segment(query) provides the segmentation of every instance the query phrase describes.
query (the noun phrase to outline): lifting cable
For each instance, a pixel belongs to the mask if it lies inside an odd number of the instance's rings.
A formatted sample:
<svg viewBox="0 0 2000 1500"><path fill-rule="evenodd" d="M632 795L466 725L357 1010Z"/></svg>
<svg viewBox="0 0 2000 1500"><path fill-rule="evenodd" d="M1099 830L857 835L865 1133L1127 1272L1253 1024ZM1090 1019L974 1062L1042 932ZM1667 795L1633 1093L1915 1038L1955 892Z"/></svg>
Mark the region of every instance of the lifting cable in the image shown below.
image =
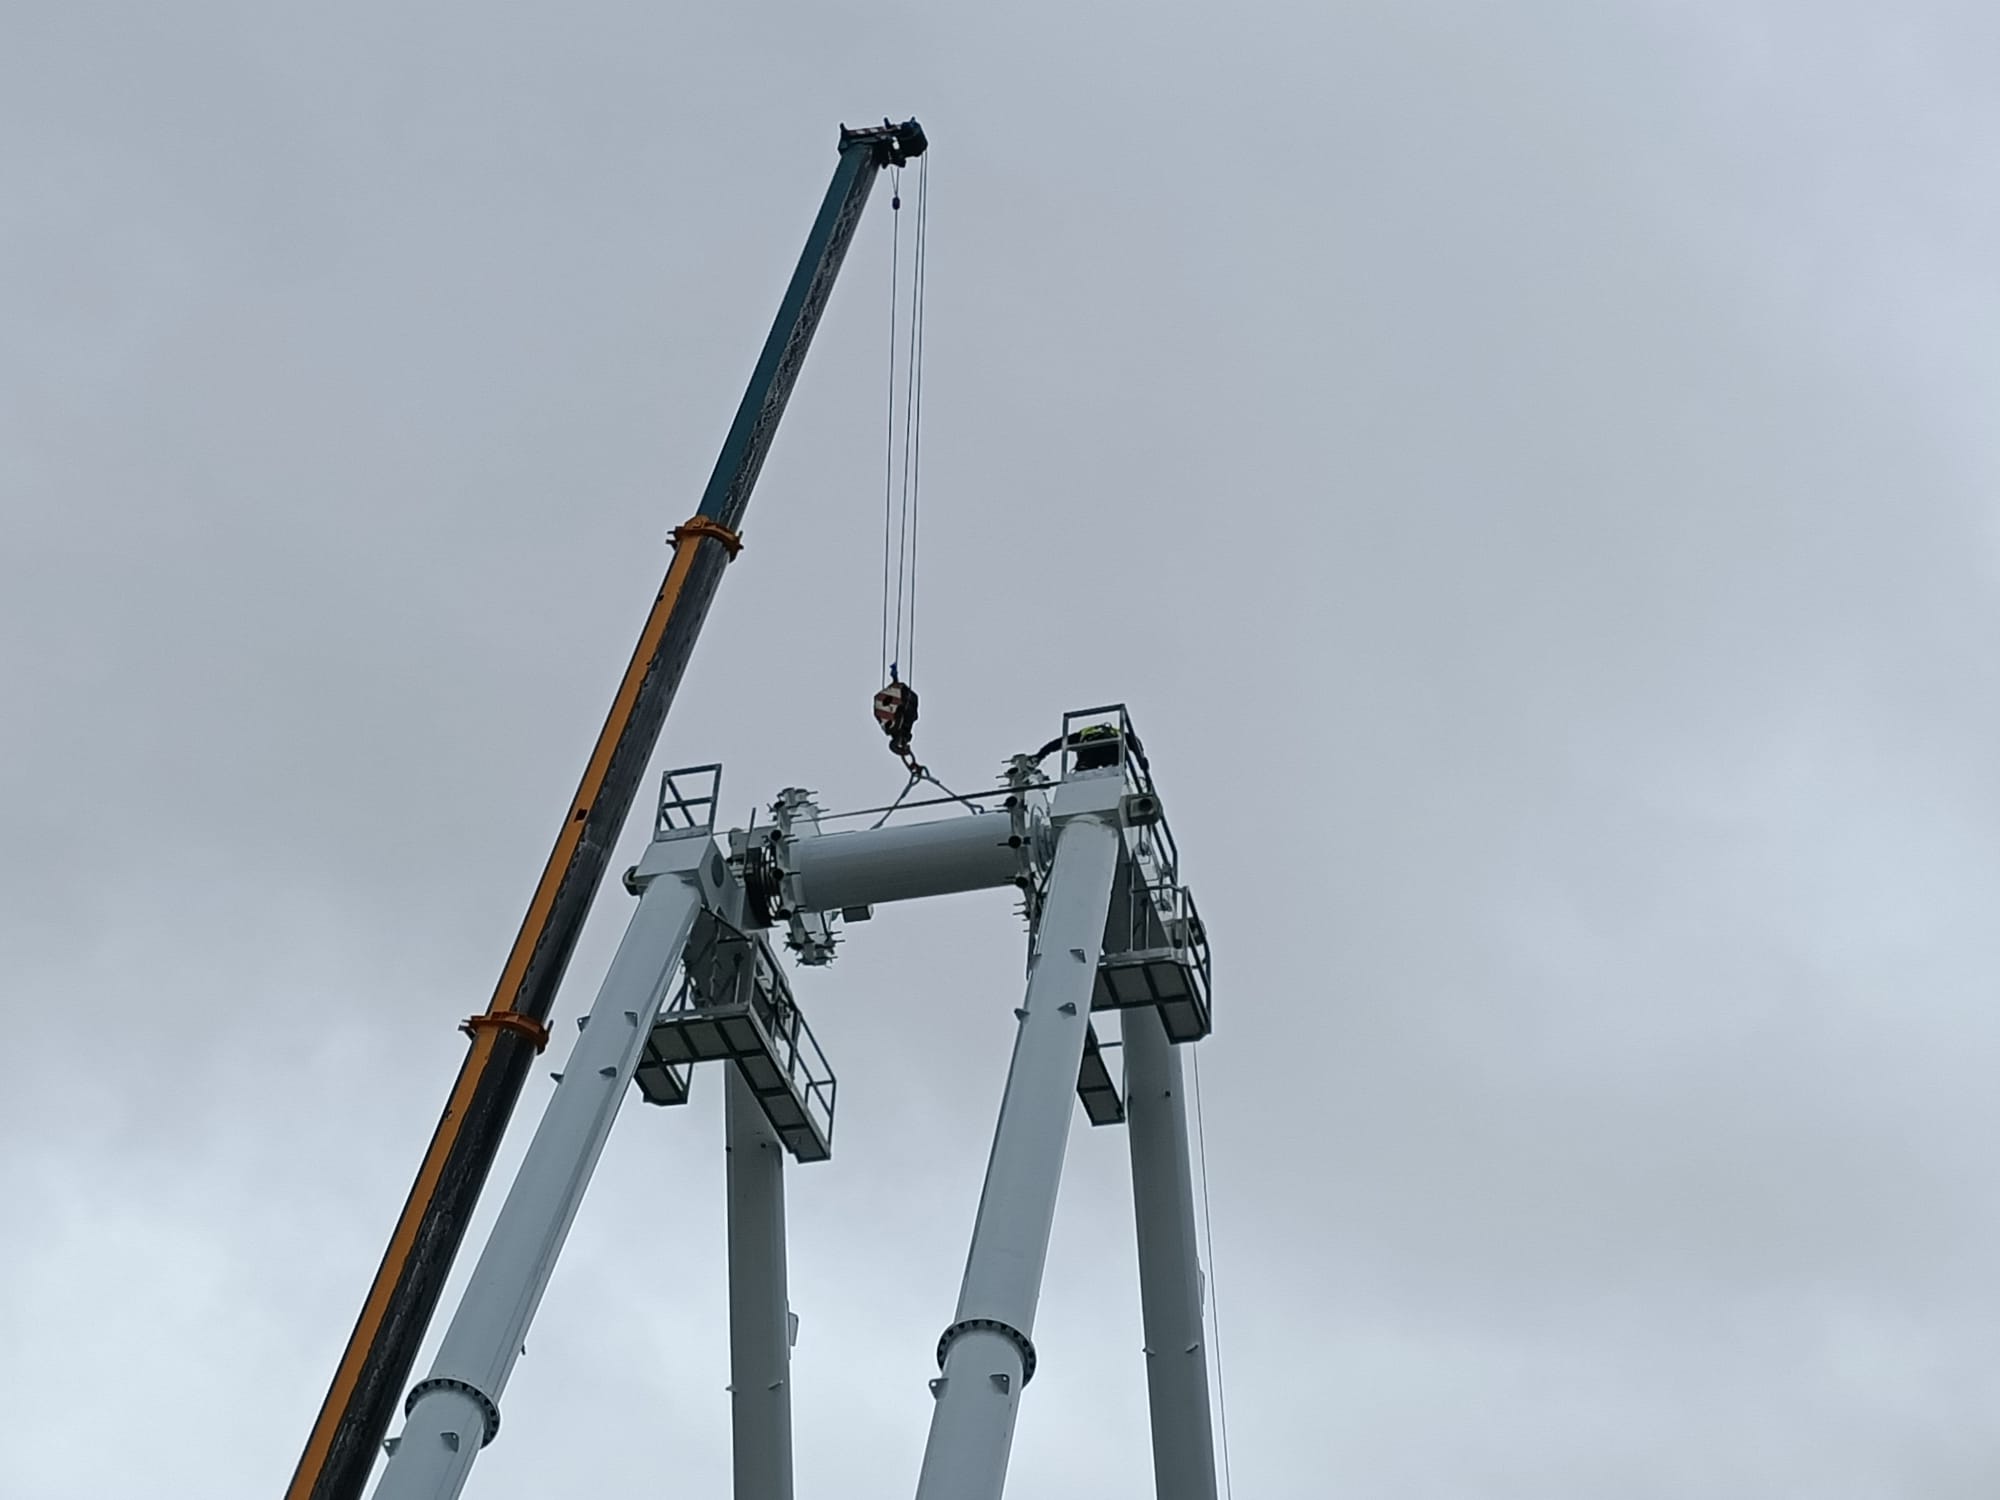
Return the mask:
<svg viewBox="0 0 2000 1500"><path fill-rule="evenodd" d="M892 168L893 219L887 412L884 477L883 576L880 655L881 687L874 699L875 717L911 776L911 786L930 778L909 744L919 708L913 684L920 484L922 383L927 245L927 155L918 161L910 272L902 273L901 167ZM909 310L905 321L900 310L906 296ZM897 361L903 355L900 388Z"/></svg>
<svg viewBox="0 0 2000 1500"><path fill-rule="evenodd" d="M1205 1309L1210 1322L1210 1344L1214 1358L1217 1415L1225 1496L1233 1500L1233 1493L1223 1369L1219 1305L1209 1200L1209 1181L1199 1068L1199 1042L1187 1047L1191 1069L1198 1159L1201 1181L1201 1208L1205 1259L1207 1263Z"/></svg>

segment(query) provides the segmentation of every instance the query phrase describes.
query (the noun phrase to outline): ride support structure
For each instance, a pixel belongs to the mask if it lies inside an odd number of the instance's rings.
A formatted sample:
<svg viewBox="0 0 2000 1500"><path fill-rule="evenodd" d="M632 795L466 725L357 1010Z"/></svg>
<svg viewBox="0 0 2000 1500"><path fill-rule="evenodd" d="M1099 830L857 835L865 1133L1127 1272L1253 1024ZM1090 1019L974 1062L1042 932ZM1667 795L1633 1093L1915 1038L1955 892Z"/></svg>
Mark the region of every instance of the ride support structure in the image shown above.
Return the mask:
<svg viewBox="0 0 2000 1500"><path fill-rule="evenodd" d="M1040 751L1012 756L995 789L962 797L940 782L911 746L919 702L909 674L916 633L928 140L915 120L841 132L834 173L695 515L673 530L673 555L486 1011L464 1021L468 1052L286 1492L286 1500L360 1500L382 1453L377 1500L448 1500L462 1493L479 1455L500 1436L505 1391L620 1107L630 1092L659 1107L685 1104L704 1064L723 1072L733 1477L736 1500L792 1500L792 1310L788 1296L785 1165L830 1160L839 1084L794 992L792 971L826 965L878 905L991 888L1017 891L1028 928L1027 982L958 1299L936 1345L929 1433L915 1491L919 1500L996 1500L1003 1492L1022 1395L1036 1376L1035 1322L1072 1116L1128 1131L1156 1494L1163 1500L1215 1500L1216 1469L1182 1050L1210 1034L1210 952L1145 753L1122 704L1073 712ZM691 766L664 775L645 854L622 882L637 903L428 1372L408 1379L527 1074L548 1044L554 1003L723 574L740 550L744 512L877 176L889 171L900 211L902 167L918 160L898 468L898 322L893 299L884 506L882 686L873 713L910 780L870 827L789 787L745 828L717 830L721 766ZM403 1430L384 1438L405 1388ZM926 784L944 798L910 800Z"/></svg>
<svg viewBox="0 0 2000 1500"><path fill-rule="evenodd" d="M936 1347L929 1435L916 1488L917 1500L996 1500L1003 1492L1021 1398L1036 1373L1035 1319L1072 1116L1079 1105L1092 1126L1126 1125L1130 1142L1155 1484L1159 1500L1214 1500L1216 1481L1187 1118L1178 1051L1210 1033L1210 952L1155 785L1122 705L1066 715L1053 775L1036 755L1014 756L1000 786L933 820L837 831L809 793L791 788L774 801L769 822L718 834L719 765L667 773L650 846L625 881L638 903L429 1372L410 1389L404 1431L391 1441L375 1500L449 1500L461 1494L478 1454L499 1435L505 1387L617 1112L629 1091L663 1107L687 1102L700 1064L722 1064L725 1078L732 1439L735 1500L792 1500L790 1311L786 1273L784 1162L830 1159L837 1088L778 953L807 968L832 962L847 931L882 903L1009 886L1021 892L1030 935L1026 988L958 1301ZM1123 1087L1111 1078L1110 1054L1124 1052Z"/></svg>

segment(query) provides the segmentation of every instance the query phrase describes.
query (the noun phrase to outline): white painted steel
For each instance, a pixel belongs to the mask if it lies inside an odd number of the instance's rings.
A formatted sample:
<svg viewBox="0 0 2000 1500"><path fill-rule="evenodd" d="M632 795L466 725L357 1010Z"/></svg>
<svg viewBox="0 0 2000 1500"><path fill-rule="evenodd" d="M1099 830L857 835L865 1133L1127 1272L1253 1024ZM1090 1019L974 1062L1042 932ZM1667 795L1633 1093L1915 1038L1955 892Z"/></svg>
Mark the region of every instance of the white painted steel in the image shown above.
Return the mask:
<svg viewBox="0 0 2000 1500"><path fill-rule="evenodd" d="M725 1079L732 1433L735 1500L793 1500L792 1424L789 1377L790 1339L785 1232L784 1151L753 1092L732 1063Z"/></svg>
<svg viewBox="0 0 2000 1500"><path fill-rule="evenodd" d="M703 835L657 841L648 852L648 865L668 868L646 887L455 1314L428 1378L414 1389L407 1423L375 1491L375 1500L451 1500L459 1494L478 1451L497 1429L499 1401L576 1211L704 901L704 873L715 868L713 840Z"/></svg>
<svg viewBox="0 0 2000 1500"><path fill-rule="evenodd" d="M997 1500L1002 1493L1018 1401L1028 1370L1021 1345L1032 1333L1070 1124L1093 984L1121 848L1120 830L1099 814L1085 814L1065 822L1060 832L1011 1062L953 1328L948 1332L917 1500ZM972 1319L998 1326L965 1327Z"/></svg>
<svg viewBox="0 0 2000 1500"><path fill-rule="evenodd" d="M1013 820L1000 813L969 814L922 823L795 838L788 845L787 861L795 875L803 909L827 911L1011 885L1024 871L1023 855L1013 838Z"/></svg>
<svg viewBox="0 0 2000 1500"><path fill-rule="evenodd" d="M1126 1077L1127 1132L1131 1158L1155 1484L1157 1500L1215 1500L1217 1489L1187 1119L1180 1054L1168 1038L1157 1010L1135 1008L1121 1012L1121 1038Z"/></svg>

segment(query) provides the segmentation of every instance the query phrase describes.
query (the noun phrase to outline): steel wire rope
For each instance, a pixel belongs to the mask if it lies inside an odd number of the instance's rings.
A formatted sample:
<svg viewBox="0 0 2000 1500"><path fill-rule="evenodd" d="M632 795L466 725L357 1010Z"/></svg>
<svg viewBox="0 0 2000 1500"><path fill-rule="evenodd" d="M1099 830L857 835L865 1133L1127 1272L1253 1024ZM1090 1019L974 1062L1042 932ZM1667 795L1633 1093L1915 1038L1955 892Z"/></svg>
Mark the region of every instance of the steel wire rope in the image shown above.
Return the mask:
<svg viewBox="0 0 2000 1500"><path fill-rule="evenodd" d="M907 335L909 352L904 371L902 458L895 544L896 549L894 627L892 663L901 665L900 678L911 681L904 631L905 608L908 591L909 537L911 502L911 455L913 436L911 417L914 403L915 379L916 327L915 309L917 253L913 242L912 272L910 280L911 313Z"/></svg>
<svg viewBox="0 0 2000 1500"><path fill-rule="evenodd" d="M1198 1158L1201 1177L1202 1222L1207 1271L1207 1313L1210 1321L1216 1380L1217 1423L1219 1428L1225 1496L1233 1500L1233 1494L1221 1336L1218 1281L1215 1270L1206 1147L1199 1065L1199 1042L1189 1047L1194 1099Z"/></svg>
<svg viewBox="0 0 2000 1500"><path fill-rule="evenodd" d="M897 216L892 243L891 292L884 488L883 571L880 670L884 681L913 679L920 488L922 379L927 255L927 157L919 161L910 270L906 288L901 266L900 171L896 176L891 205ZM900 309L906 294L911 308L906 317Z"/></svg>
<svg viewBox="0 0 2000 1500"><path fill-rule="evenodd" d="M891 652L889 632L891 575L891 537L894 514L895 438L900 283L900 249L902 234L900 183L901 167L892 169L892 258L889 306L889 347L885 433L884 510L879 680L887 682Z"/></svg>
<svg viewBox="0 0 2000 1500"><path fill-rule="evenodd" d="M929 154L919 160L916 221L913 250L913 281L910 376L913 393L906 418L906 431L909 441L909 455L906 470L909 486L908 599L909 625L904 657L906 674L913 676L918 576L918 525L920 513L921 422L923 390L923 351L926 321L927 237L928 197L927 174Z"/></svg>

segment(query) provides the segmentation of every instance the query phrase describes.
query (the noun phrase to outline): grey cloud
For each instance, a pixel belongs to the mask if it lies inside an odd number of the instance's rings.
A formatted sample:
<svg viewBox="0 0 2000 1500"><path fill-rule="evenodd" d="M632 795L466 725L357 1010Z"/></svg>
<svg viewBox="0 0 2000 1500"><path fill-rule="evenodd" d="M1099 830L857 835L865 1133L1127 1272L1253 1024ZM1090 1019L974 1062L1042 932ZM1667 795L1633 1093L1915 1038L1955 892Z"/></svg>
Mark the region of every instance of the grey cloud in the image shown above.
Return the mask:
<svg viewBox="0 0 2000 1500"><path fill-rule="evenodd" d="M975 784L1081 702L1132 701L1218 945L1218 1030L1201 1063L1233 1470L1246 1496L1967 1496L1992 1487L1995 973L1993 370L1990 18L1972 6L1072 7L480 8L68 6L16 20L0 82L0 654L8 753L0 758L0 920L16 1066L1 1096L0 1491L25 1497L271 1493L287 1475L496 968L680 521L693 504L830 164L837 121L916 112L933 136L920 748L951 779ZM914 1482L932 1345L955 1292L1019 980L1019 928L1000 899L882 915L801 991L844 1081L839 1156L791 1182L802 1488L840 1497ZM792 782L860 806L897 784L872 727L889 216L878 201L834 301L660 755L724 762L732 818ZM621 1120L474 1485L488 1496L727 1482L719 1133L712 1090L687 1111ZM1076 1128L1015 1462L1015 1493L1146 1493L1145 1413L1122 1141ZM583 1007L625 911L610 892L573 968L563 1018ZM546 1096L532 1086L476 1238Z"/></svg>

